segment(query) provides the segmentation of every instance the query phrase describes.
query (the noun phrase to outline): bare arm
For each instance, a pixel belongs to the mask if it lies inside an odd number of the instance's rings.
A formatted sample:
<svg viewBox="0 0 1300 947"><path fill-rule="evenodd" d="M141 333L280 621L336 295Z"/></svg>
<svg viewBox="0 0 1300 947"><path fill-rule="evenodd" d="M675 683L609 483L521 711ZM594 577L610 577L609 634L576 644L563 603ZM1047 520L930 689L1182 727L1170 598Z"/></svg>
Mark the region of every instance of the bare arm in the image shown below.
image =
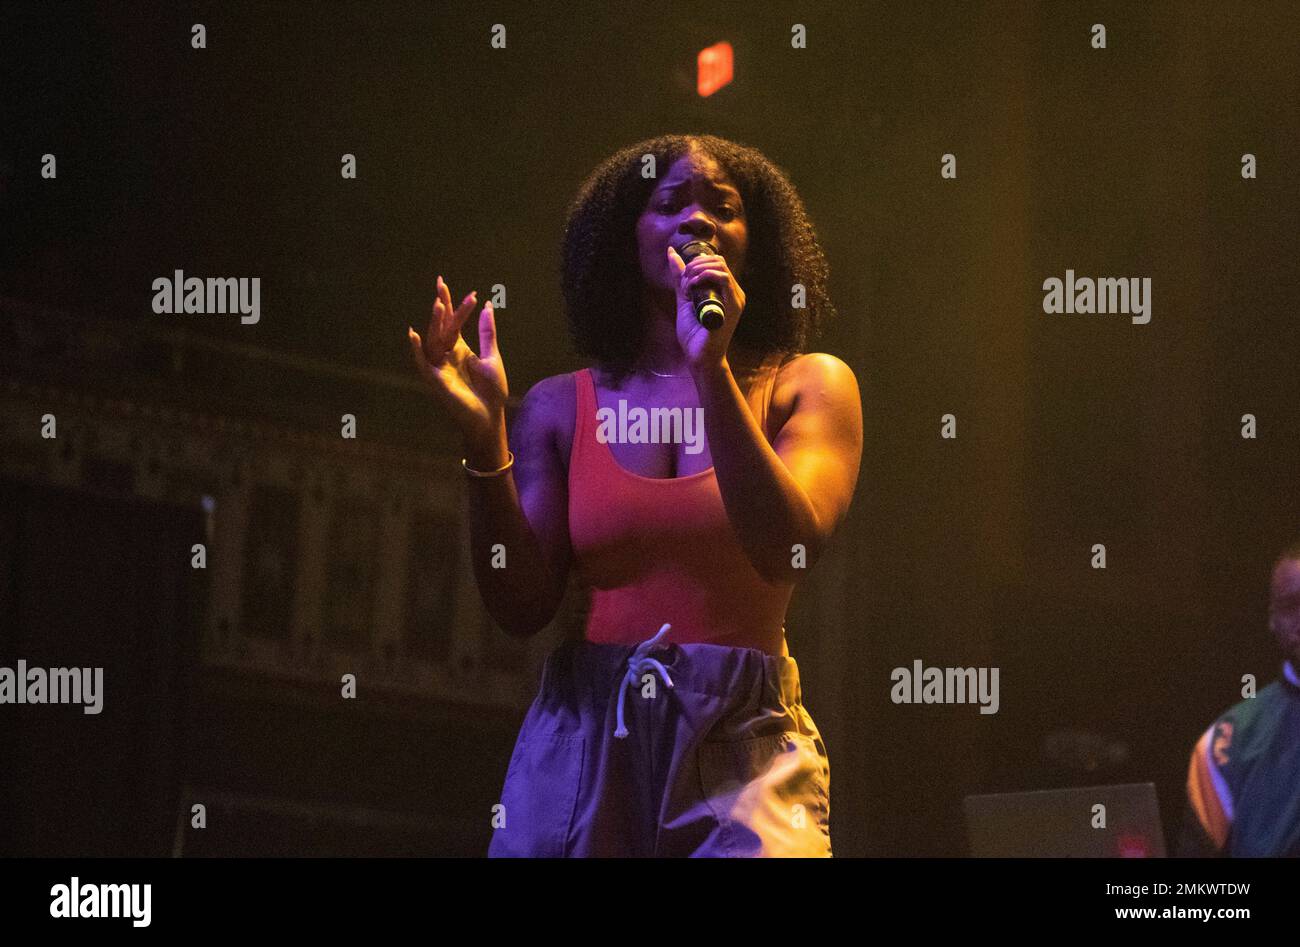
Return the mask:
<svg viewBox="0 0 1300 947"><path fill-rule="evenodd" d="M834 356L818 353L797 358L785 370L796 389L793 411L770 446L747 404L725 359L719 365L700 368L693 373L704 412L706 434L726 512L755 570L769 581L795 582L807 572L792 565L794 545L806 548L808 568L817 560L849 508L859 470L862 446L862 409L857 381L850 367Z"/></svg>
<svg viewBox="0 0 1300 947"><path fill-rule="evenodd" d="M560 375L537 384L524 398L508 444L504 410L509 388L499 347L492 303L485 303L478 323L480 354L475 354L459 333L475 306L476 293L469 294L453 309L449 288L439 275L435 302L425 336L408 329L412 359L438 405L450 415L461 431L468 465L477 471L496 470L506 465L508 447L516 454L513 468L493 477L467 477L472 562L481 598L491 617L512 636L529 636L552 621L563 595L570 557L567 523L567 481L555 445L555 401L570 379Z"/></svg>
<svg viewBox="0 0 1300 947"><path fill-rule="evenodd" d="M469 477L467 486L472 561L480 596L489 614L510 636L530 636L545 627L554 618L564 593L571 556L568 529L567 476L556 447L553 419L558 399L557 386L567 383L566 377L558 376L541 381L526 394L510 430L509 448L515 455L515 465L502 476L490 478ZM467 463L476 469L496 469L507 462L506 436L498 432L487 449L467 448Z"/></svg>

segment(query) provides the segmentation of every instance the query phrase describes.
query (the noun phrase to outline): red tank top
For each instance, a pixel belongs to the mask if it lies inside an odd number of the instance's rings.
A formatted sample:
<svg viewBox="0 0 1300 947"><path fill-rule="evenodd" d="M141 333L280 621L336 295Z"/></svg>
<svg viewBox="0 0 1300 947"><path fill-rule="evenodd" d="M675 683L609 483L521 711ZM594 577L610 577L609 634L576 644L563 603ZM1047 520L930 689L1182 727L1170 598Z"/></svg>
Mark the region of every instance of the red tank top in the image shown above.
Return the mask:
<svg viewBox="0 0 1300 947"><path fill-rule="evenodd" d="M586 639L598 643L635 644L653 636L665 621L673 626L664 640L681 644L705 642L787 655L783 622L794 584L767 582L753 569L726 515L714 468L670 479L644 477L626 470L615 460L609 444L597 440L597 393L590 368L574 372L576 391L576 420L568 474L569 529L575 564L593 592L585 629ZM775 366L764 384L755 385L749 402L764 432Z"/></svg>

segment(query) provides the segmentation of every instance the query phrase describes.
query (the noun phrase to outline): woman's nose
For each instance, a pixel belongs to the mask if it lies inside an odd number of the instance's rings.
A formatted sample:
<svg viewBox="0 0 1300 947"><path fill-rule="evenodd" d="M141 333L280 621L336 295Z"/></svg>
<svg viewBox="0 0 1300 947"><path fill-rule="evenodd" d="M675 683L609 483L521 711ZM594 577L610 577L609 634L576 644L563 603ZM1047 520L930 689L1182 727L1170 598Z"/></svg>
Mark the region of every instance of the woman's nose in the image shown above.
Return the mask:
<svg viewBox="0 0 1300 947"><path fill-rule="evenodd" d="M681 233L699 237L711 237L716 230L714 223L703 211L697 211L681 222L679 229Z"/></svg>

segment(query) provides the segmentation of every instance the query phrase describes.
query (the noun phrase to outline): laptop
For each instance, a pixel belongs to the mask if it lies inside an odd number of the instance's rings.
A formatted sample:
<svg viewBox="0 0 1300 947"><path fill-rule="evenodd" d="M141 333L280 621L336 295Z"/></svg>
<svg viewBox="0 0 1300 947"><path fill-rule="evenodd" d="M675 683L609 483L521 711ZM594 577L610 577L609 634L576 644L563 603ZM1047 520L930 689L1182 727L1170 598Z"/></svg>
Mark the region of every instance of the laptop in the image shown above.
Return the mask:
<svg viewBox="0 0 1300 947"><path fill-rule="evenodd" d="M1154 783L1141 783L1106 786L967 796L963 804L972 857L1165 857L1166 851ZM1100 827L1103 812L1094 807L1104 806L1104 827Z"/></svg>

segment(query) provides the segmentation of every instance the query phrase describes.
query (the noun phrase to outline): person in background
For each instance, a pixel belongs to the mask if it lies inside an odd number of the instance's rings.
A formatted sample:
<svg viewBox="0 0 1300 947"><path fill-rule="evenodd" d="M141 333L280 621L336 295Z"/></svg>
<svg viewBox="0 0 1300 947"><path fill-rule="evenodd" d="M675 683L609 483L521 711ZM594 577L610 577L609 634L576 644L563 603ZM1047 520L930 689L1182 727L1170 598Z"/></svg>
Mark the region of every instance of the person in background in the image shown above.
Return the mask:
<svg viewBox="0 0 1300 947"><path fill-rule="evenodd" d="M1300 857L1300 673L1300 539L1285 549L1273 565L1268 623L1283 653L1282 677L1225 712L1202 734L1191 755L1187 780L1188 809L1178 854L1184 856L1256 857L1261 856Z"/></svg>

